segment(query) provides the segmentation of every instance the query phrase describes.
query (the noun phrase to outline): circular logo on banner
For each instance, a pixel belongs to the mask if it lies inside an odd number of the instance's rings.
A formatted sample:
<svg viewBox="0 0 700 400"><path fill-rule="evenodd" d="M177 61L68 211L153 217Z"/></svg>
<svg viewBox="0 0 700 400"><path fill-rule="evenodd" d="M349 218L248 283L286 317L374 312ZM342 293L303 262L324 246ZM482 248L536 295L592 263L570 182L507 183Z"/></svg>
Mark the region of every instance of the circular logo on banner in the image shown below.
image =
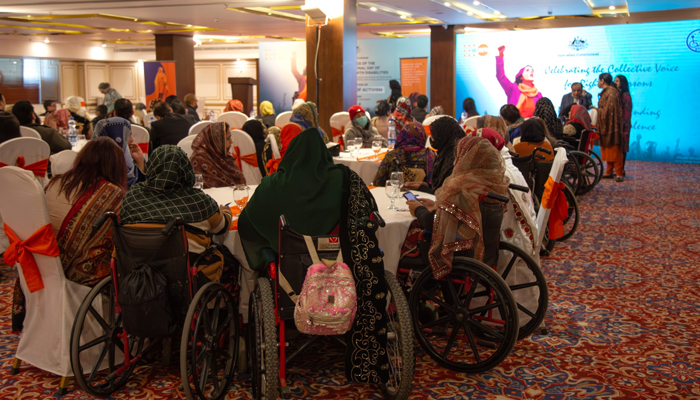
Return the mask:
<svg viewBox="0 0 700 400"><path fill-rule="evenodd" d="M686 42L687 46L691 51L695 52L700 53L700 29L693 31L688 35Z"/></svg>
<svg viewBox="0 0 700 400"><path fill-rule="evenodd" d="M478 54L481 56L486 56L488 53L488 46L485 44L481 44L478 48Z"/></svg>

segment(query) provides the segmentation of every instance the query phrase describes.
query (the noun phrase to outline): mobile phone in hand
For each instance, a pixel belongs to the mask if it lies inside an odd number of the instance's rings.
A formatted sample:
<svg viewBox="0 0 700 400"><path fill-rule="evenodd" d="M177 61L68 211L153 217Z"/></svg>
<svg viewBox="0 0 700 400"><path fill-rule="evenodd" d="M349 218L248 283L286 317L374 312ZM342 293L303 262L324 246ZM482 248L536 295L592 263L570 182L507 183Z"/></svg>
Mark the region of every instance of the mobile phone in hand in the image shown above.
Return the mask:
<svg viewBox="0 0 700 400"><path fill-rule="evenodd" d="M417 197L412 193L411 192L407 192L402 195L408 200L411 200L418 201Z"/></svg>

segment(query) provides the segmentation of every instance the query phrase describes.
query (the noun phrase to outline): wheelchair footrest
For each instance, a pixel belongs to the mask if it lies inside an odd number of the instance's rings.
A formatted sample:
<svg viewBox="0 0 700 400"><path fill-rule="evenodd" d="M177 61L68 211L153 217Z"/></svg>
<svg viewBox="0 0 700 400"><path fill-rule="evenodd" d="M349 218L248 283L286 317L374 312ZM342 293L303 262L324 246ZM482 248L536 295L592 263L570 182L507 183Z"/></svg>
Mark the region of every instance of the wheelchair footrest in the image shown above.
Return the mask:
<svg viewBox="0 0 700 400"><path fill-rule="evenodd" d="M291 389L287 386L282 386L280 389L280 394L283 399L291 399L292 395Z"/></svg>

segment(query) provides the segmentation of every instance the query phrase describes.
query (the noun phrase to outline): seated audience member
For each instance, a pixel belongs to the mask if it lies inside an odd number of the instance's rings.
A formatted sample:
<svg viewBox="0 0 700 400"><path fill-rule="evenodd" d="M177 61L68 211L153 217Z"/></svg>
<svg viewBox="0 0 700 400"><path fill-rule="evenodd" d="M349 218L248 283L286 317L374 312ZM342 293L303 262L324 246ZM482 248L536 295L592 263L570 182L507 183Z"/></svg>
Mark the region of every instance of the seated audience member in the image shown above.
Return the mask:
<svg viewBox="0 0 700 400"><path fill-rule="evenodd" d="M4 113L6 106L6 100L3 94L1 92L0 94L0 111L3 111Z"/></svg>
<svg viewBox="0 0 700 400"><path fill-rule="evenodd" d="M262 120L252 119L246 122L241 129L245 132L252 138L255 145L258 166L263 177L267 175L262 156L265 148L265 140L268 134L268 131ZM270 152L267 156L268 160L272 156L271 149Z"/></svg>
<svg viewBox="0 0 700 400"><path fill-rule="evenodd" d="M271 144L266 141L263 150L261 154L262 162L266 172L265 176L270 174L272 166L275 165L274 153L273 153ZM268 129L268 135L272 135L277 145L277 150L281 149L282 145L281 134L281 128L274 126L269 128Z"/></svg>
<svg viewBox="0 0 700 400"><path fill-rule="evenodd" d="M165 98L164 102L170 106L172 106L172 102L178 100L176 95L170 95Z"/></svg>
<svg viewBox="0 0 700 400"><path fill-rule="evenodd" d="M43 106L45 110L46 111L39 116L44 117L49 114L56 111L57 108L55 100L46 100L43 102Z"/></svg>
<svg viewBox="0 0 700 400"><path fill-rule="evenodd" d="M110 138L122 148L123 153L127 168L127 186L130 187L136 183L147 180L145 174L146 168L145 158L141 149L133 140L131 136L131 121L120 117L113 117L98 122L95 131L94 138L105 136Z"/></svg>
<svg viewBox="0 0 700 400"><path fill-rule="evenodd" d="M108 107L102 104L98 105L96 110L97 110L98 115L90 122L93 124L93 127L100 121L107 118L108 112L107 114Z"/></svg>
<svg viewBox="0 0 700 400"><path fill-rule="evenodd" d="M326 144L328 142L328 138L324 131L320 127L318 121L318 113L316 105L312 102L304 102L293 110L289 123L282 128L282 136L286 136L289 137L289 141L303 131L313 128L315 127Z"/></svg>
<svg viewBox="0 0 700 400"><path fill-rule="evenodd" d="M436 201L424 200L407 202L411 214L415 216L423 228L432 231L432 240L430 248L431 260L431 267L435 276L443 276L451 270L451 262L454 251L449 249L470 247L468 243L473 243L473 258L491 265L495 264L498 249L486 249L483 243L488 237L498 243L500 232L500 224L492 224L482 219L480 199L489 193L508 196L509 179L505 176L505 165L501 154L487 138L474 136L462 138L457 145L453 171L436 194ZM484 197L485 207L502 208L502 203ZM490 138L502 141L496 134ZM470 222L466 223L462 216L467 216Z"/></svg>
<svg viewBox="0 0 700 400"><path fill-rule="evenodd" d="M563 96L561 101L560 108L559 118L563 120L563 111L567 106L572 105L582 105L587 111L592 105L592 95L583 89L583 84L576 82L571 85L571 92Z"/></svg>
<svg viewBox="0 0 700 400"><path fill-rule="evenodd" d="M224 110L224 112L240 112L244 113L244 108L243 104L240 100L232 99L234 100L229 100Z"/></svg>
<svg viewBox="0 0 700 400"><path fill-rule="evenodd" d="M195 123L200 121L200 117L197 112L198 104L198 100L194 94L190 93L185 96L183 100L186 109L187 115L191 115L194 117Z"/></svg>
<svg viewBox="0 0 700 400"><path fill-rule="evenodd" d="M32 105L29 101L19 101L13 106L12 113L19 121L21 125L35 130L39 133L43 141L50 145L51 154L54 154L64 150L70 150L72 147L69 141L54 129L40 124L39 119L34 112L34 109Z"/></svg>
<svg viewBox="0 0 700 400"><path fill-rule="evenodd" d="M504 139L505 147L512 151L513 150L513 146L509 139L508 128L505 123L501 117L493 116L487 114L477 119L477 129L486 128L492 129L495 131Z"/></svg>
<svg viewBox="0 0 700 400"><path fill-rule="evenodd" d="M522 124L520 141L514 145L514 151L521 157L527 156L532 154L535 148L540 147L550 150L551 154L539 153L537 154L542 154L546 159L537 161L553 161L554 157L554 152L552 146L547 138L546 130L546 126L543 120L534 117L529 119Z"/></svg>
<svg viewBox="0 0 700 400"><path fill-rule="evenodd" d="M547 97L542 97L537 102L535 107L534 116L543 120L547 127L549 134L557 140L561 140L563 135L563 125L561 120L557 116L552 103Z"/></svg>
<svg viewBox="0 0 700 400"><path fill-rule="evenodd" d="M386 139L388 138L388 131L389 123L391 116L391 107L389 103L385 100L381 100L375 109L375 116L372 120L372 124L377 130L380 135Z"/></svg>
<svg viewBox="0 0 700 400"><path fill-rule="evenodd" d="M433 193L442 186L446 179L451 175L455 159L455 148L456 144L461 138L465 137L465 132L454 118L446 116L437 119L430 124L431 134L431 145L437 152L433 165L431 178L429 183L424 182L416 183L414 182L405 184L405 188L411 190L416 189L428 193Z"/></svg>
<svg viewBox="0 0 700 400"><path fill-rule="evenodd" d="M564 140L573 144L576 143L576 147L578 147L576 141L580 140L583 132L587 130L592 131L592 125L590 115L584 107L579 105L573 105L570 110L570 111L563 115L567 120L566 124L563 129Z"/></svg>
<svg viewBox="0 0 700 400"><path fill-rule="evenodd" d="M412 109L412 115L417 122L422 123L426 117L428 113L426 110L429 100L427 96L423 95L419 95L417 99L417 103L416 107Z"/></svg>
<svg viewBox="0 0 700 400"><path fill-rule="evenodd" d="M187 113L186 109L183 103L178 100L174 100L174 101L170 103L170 105L173 111L173 113L183 116L186 120L190 122L191 125L194 125L197 121L194 116L195 115L187 114Z"/></svg>
<svg viewBox="0 0 700 400"><path fill-rule="evenodd" d="M264 101L259 105L260 114L260 118L266 127L269 128L276 125L276 114L273 105L270 101Z"/></svg>
<svg viewBox="0 0 700 400"><path fill-rule="evenodd" d="M400 97L397 101L395 110L393 114L393 119L395 123L396 127L396 133L403 129L404 125L415 121L412 115L412 111L410 101L407 97Z"/></svg>
<svg viewBox="0 0 700 400"><path fill-rule="evenodd" d="M155 108L158 104L163 102L161 99L157 98L154 99L150 101L148 108L148 111L152 113L154 112Z"/></svg>
<svg viewBox="0 0 700 400"><path fill-rule="evenodd" d="M17 118L12 114L0 110L0 143L13 139L21 137L20 128L20 124Z"/></svg>
<svg viewBox="0 0 700 400"><path fill-rule="evenodd" d="M115 101L114 108L113 112L115 117L119 117L128 120L133 124L132 118L134 114L133 106L130 100L122 98Z"/></svg>
<svg viewBox="0 0 700 400"><path fill-rule="evenodd" d="M476 107L473 98L469 97L470 98L465 98L463 102L463 112L466 113L467 118L469 118L480 115L478 112ZM463 120L462 123L464 122Z"/></svg>
<svg viewBox="0 0 700 400"><path fill-rule="evenodd" d="M64 108L70 111L70 117L72 117L76 123L79 134L85 135L87 139L91 138L93 132L93 128L86 109L82 104L79 98L74 96L70 96L66 101Z"/></svg>
<svg viewBox="0 0 700 400"><path fill-rule="evenodd" d="M292 111L293 111L298 107L304 104L305 104L306 101L300 98L298 98L293 102L292 107Z"/></svg>
<svg viewBox="0 0 700 400"><path fill-rule="evenodd" d="M146 109L146 105L143 103L139 102L134 105L135 115L138 119L138 123L143 126L146 122L146 116L147 112Z"/></svg>
<svg viewBox="0 0 700 400"><path fill-rule="evenodd" d="M188 136L190 127L194 124L190 121L180 114L174 113L172 108L166 103L162 102L157 104L153 114L156 120L151 123L151 129L150 138L153 151L162 145L177 145L183 139Z"/></svg>
<svg viewBox="0 0 700 400"><path fill-rule="evenodd" d="M377 130L371 125L370 121L362 107L358 105L353 105L348 111L350 119L350 123L345 127L344 140L346 143L350 140L359 139L363 139L363 148L371 148L375 138L381 138L383 148L387 147L388 143L384 138L380 136Z"/></svg>
<svg viewBox="0 0 700 400"><path fill-rule="evenodd" d="M423 126L416 122L407 124L397 135L395 148L387 153L381 162L373 181L373 185L378 186L385 186L386 182L390 177L392 172L397 171L403 172L405 182L422 182L429 183L432 171L434 155L433 151L425 147L427 138L426 132Z"/></svg>
<svg viewBox="0 0 700 400"><path fill-rule="evenodd" d="M195 173L202 175L204 180L204 188L233 186L237 184L246 184L245 177L238 166L235 158L231 155L230 151L232 143L230 130L228 124L222 122L218 122L207 126L198 134L192 144L193 153L190 159L194 169Z"/></svg>
<svg viewBox="0 0 700 400"><path fill-rule="evenodd" d="M186 223L187 237L191 263L211 246L213 235L223 235L227 233L232 218L230 208L224 205L218 206L216 201L199 189L193 188L195 181L195 172L185 153L175 145L164 145L153 151L148 167L148 179L131 187L124 198L119 215L122 223L137 227L142 224L166 224L173 218L180 218ZM201 285L210 281L219 282L224 272L224 257L220 250L215 250L212 255L199 262L197 278Z"/></svg>
<svg viewBox="0 0 700 400"><path fill-rule="evenodd" d="M509 136L510 136L508 141L515 145L520 141L521 131L521 126L525 121L525 119L521 117L520 113L516 106L511 104L507 104L502 107L500 111L500 115L508 127Z"/></svg>

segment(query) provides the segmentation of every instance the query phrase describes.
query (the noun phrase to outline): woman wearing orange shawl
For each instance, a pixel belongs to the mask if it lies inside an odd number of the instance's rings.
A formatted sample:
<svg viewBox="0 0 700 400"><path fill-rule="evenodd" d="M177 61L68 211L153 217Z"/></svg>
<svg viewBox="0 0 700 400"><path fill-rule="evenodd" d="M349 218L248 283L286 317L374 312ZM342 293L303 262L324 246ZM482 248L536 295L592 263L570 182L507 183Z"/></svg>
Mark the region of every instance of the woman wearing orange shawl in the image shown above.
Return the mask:
<svg viewBox="0 0 700 400"><path fill-rule="evenodd" d="M232 143L230 131L228 124L222 122L211 124L202 130L192 144L193 153L190 159L196 174L202 174L204 181L204 188L233 186L237 184L246 184L245 178L238 166L234 157L230 154L230 150Z"/></svg>
<svg viewBox="0 0 700 400"><path fill-rule="evenodd" d="M233 99L235 100L230 100L227 104L224 110L224 112L244 112L244 108L243 103L239 100Z"/></svg>
<svg viewBox="0 0 700 400"><path fill-rule="evenodd" d="M160 67L156 76L154 84L155 84L156 92L158 97L157 98L164 101L168 90L166 73L165 75L162 67Z"/></svg>

